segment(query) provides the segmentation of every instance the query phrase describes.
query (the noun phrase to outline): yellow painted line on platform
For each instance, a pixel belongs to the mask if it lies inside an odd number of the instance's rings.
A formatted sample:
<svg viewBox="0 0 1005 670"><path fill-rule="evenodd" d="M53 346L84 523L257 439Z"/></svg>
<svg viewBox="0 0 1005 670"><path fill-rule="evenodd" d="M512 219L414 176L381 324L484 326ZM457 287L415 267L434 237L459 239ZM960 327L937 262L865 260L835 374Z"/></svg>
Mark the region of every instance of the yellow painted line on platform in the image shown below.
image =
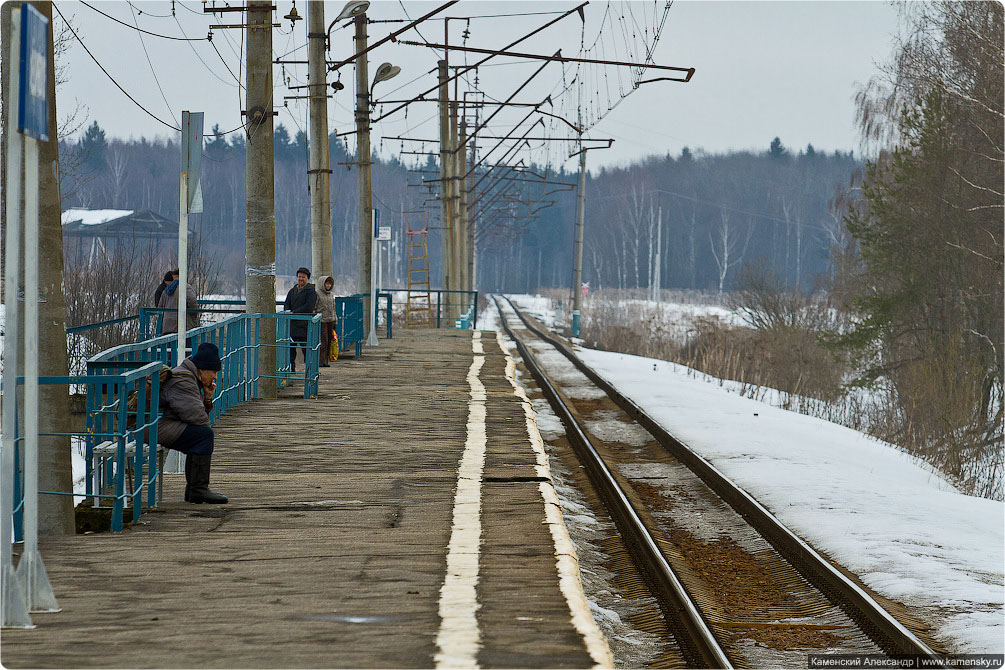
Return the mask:
<svg viewBox="0 0 1005 670"><path fill-rule="evenodd" d="M477 656L480 646L480 634L477 618L478 605L476 589L478 579L481 531L481 483L486 451L486 391L478 376L485 360L480 331L473 331L472 340L473 361L467 375L470 391L466 444L460 463L453 512L453 523L448 548L446 577L440 592L439 609L441 624L436 640L438 651L434 659L437 668L477 668Z"/></svg>
<svg viewBox="0 0 1005 670"><path fill-rule="evenodd" d="M536 421L536 417L529 398L516 379L516 365L506 346L502 331L497 331L497 341L507 360L505 373L524 409L529 440L536 455L536 471L538 476L547 479L539 484L539 489L545 504L545 515L554 544L560 589L567 602L574 627L584 639L587 649L597 668L613 668L613 658L606 639L592 615L589 604L582 586L577 552L564 521L561 504L551 480L549 460Z"/></svg>

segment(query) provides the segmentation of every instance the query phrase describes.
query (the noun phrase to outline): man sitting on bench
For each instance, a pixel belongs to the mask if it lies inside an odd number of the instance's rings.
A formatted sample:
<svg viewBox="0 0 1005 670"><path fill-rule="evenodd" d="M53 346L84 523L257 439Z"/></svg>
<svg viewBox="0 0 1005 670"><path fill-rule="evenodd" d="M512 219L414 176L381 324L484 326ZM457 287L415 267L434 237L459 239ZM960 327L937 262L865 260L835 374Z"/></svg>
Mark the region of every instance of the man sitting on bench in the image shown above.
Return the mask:
<svg viewBox="0 0 1005 670"><path fill-rule="evenodd" d="M214 435L208 414L212 407L212 400L216 387L216 376L222 367L217 346L211 343L201 343L194 355L182 361L180 365L172 369L171 377L162 384L160 390L160 406L162 415L158 422L158 441L164 446L186 454L186 478L185 501L193 503L228 503L228 498L209 489L211 458L214 446Z"/></svg>

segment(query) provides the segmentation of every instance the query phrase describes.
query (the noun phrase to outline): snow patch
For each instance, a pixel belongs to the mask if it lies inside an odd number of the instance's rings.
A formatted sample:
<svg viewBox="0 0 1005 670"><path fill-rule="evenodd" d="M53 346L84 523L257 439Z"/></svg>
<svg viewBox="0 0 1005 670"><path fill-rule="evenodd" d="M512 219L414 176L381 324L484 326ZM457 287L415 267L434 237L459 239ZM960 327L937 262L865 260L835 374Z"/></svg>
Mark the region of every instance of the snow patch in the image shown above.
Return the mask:
<svg viewBox="0 0 1005 670"><path fill-rule="evenodd" d="M105 209L96 210L82 209L68 209L62 212L61 218L61 222L64 226L71 223L79 223L83 225L97 225L107 223L133 214L135 210L127 210Z"/></svg>

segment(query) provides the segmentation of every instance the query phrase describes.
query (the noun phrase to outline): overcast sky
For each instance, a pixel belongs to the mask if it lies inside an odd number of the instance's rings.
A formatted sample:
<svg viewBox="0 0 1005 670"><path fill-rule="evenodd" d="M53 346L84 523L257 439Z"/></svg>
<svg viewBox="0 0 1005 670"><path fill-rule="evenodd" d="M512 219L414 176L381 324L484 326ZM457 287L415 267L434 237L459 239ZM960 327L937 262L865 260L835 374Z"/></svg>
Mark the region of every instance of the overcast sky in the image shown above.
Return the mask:
<svg viewBox="0 0 1005 670"><path fill-rule="evenodd" d="M591 165L622 164L650 155L679 154L684 145L712 153L746 149L763 151L776 135L791 149L846 150L859 148L853 100L858 85L867 81L890 53L897 24L897 8L886 2L722 2L674 1L654 53L655 63L696 68L690 83L656 82L641 85L589 130L589 136L616 139L612 149L590 153ZM188 43L142 34L74 1L57 4L72 19L79 36L109 73L154 115L175 126L182 110L205 111L207 130L217 122L223 131L240 127L243 103L236 79L243 78L241 30L216 30L212 44L204 40ZM637 60L645 34L662 20L664 1L592 3L585 8L585 24L574 14L512 49L528 53L578 55L581 44L599 43L594 58ZM110 137L151 137L173 133L129 101L76 43L68 55L68 80L57 92L60 117L82 103L89 121L97 121ZM630 73L624 68L550 64L513 101L539 103L546 95L568 89L550 110L576 122L579 73L589 118L632 89ZM90 3L124 22L163 35L205 38L210 24L239 22L240 13L226 13L223 20L202 12L202 2L176 3L174 18L168 2L114 2ZM434 85L437 54L430 48L388 44L371 53L371 78L377 64L387 60L403 67L400 76L375 87L376 99L407 99ZM465 27L469 30L467 46L500 49L557 16L553 14L450 20L450 43L461 44ZM375 125L373 147L388 155L404 149L433 150L435 146L379 139L397 135L436 139L436 104L418 103ZM542 63L496 56L478 71L478 85L491 99L506 100ZM568 10L574 3L463 1L437 16L461 17ZM306 66L275 67L277 121L294 133L306 125L306 103L292 99L285 107L282 96L300 93L281 86L284 73L293 84L306 82ZM306 60L306 20L293 28L283 18L292 3L279 0L275 20L284 25L274 32L274 55ZM341 70L346 87L329 102L329 130L351 130L354 72L350 65ZM367 14L373 19L416 18L438 6L434 2L374 2ZM571 148L565 143L535 142L532 160L566 161ZM443 42L445 21L436 18L400 38ZM352 27L334 27L331 57L340 60L352 54ZM494 119L488 132L499 135L512 129L527 110L510 108ZM376 23L370 26L371 43L402 24ZM562 123L547 117L547 126L532 133L566 136ZM484 56L452 51L450 63L474 62ZM334 19L344 3L325 2L326 23ZM377 105L374 117L391 109ZM650 69L643 78L661 76ZM304 0L297 11L307 14Z"/></svg>

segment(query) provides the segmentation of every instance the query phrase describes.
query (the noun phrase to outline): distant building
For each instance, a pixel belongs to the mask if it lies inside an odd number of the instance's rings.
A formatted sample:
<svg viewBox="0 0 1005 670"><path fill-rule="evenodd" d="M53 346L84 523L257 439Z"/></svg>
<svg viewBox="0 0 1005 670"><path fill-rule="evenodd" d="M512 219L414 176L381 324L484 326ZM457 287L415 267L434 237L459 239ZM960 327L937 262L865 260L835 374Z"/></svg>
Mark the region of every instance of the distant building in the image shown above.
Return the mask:
<svg viewBox="0 0 1005 670"><path fill-rule="evenodd" d="M169 219L151 211L104 209L68 209L62 213L62 226L64 242L78 241L79 248L87 250L88 256L92 259L99 253L115 248L150 249L157 255L170 255L177 249L178 221Z"/></svg>

